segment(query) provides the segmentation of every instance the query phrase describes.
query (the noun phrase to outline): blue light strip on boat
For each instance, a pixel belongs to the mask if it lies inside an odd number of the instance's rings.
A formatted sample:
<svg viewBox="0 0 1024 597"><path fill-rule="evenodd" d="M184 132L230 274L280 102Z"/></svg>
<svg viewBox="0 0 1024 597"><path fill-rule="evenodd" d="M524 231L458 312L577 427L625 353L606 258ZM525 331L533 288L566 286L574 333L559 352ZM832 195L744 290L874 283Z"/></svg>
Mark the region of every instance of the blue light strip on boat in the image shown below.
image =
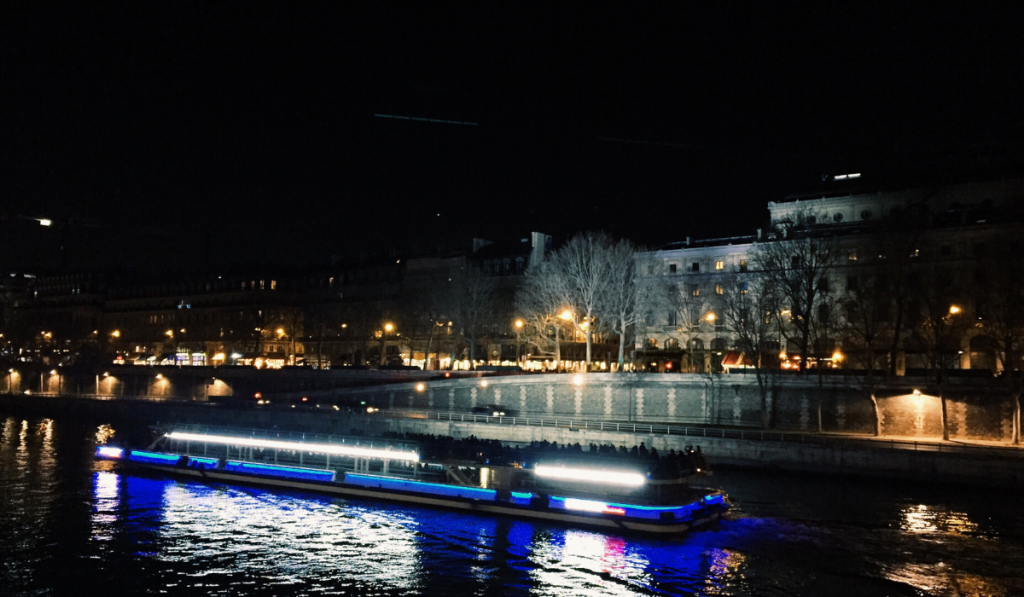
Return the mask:
<svg viewBox="0 0 1024 597"><path fill-rule="evenodd" d="M344 481L348 484L366 487L405 491L439 496L465 498L492 501L496 500L496 491L491 489L476 488L424 482L410 481L405 480L350 473L346 473Z"/></svg>
<svg viewBox="0 0 1024 597"><path fill-rule="evenodd" d="M705 496L704 503L708 505L720 505L724 504L724 494L714 494Z"/></svg>
<svg viewBox="0 0 1024 597"><path fill-rule="evenodd" d="M188 467L193 468L197 468L207 470L212 469L216 469L218 464L218 459L214 458L194 457L189 457Z"/></svg>
<svg viewBox="0 0 1024 597"><path fill-rule="evenodd" d="M302 480L333 481L335 477L335 471L278 466L232 461L228 461L224 467L225 471L255 475L267 476Z"/></svg>
<svg viewBox="0 0 1024 597"><path fill-rule="evenodd" d="M146 452L132 450L127 458L131 461L157 464L170 465L176 464L181 458L181 455Z"/></svg>
<svg viewBox="0 0 1024 597"><path fill-rule="evenodd" d="M532 493L528 492L514 492L514 491L509 493L511 494L510 501L515 504L522 505L529 505L533 497L534 497Z"/></svg>

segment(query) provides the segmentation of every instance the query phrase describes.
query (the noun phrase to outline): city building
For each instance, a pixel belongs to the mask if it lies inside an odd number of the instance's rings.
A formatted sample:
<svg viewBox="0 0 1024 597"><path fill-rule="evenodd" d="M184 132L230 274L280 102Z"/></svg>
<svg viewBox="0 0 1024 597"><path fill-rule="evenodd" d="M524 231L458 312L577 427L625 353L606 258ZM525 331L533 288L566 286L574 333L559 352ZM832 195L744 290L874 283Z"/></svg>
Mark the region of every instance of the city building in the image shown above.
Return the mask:
<svg viewBox="0 0 1024 597"><path fill-rule="evenodd" d="M850 298L870 287L880 291L897 283L894 272L904 274L907 287L906 321L889 341L900 346L887 357L896 363L875 361L874 368L891 368L902 374L906 370L934 368L937 352L948 353L948 367L998 372L1005 367L992 334L993 279L1010 264L1020 264L1024 216L1024 178L1019 176L897 188L873 185L858 173L827 178L818 189L768 204L769 225L750 236L696 240L689 238L643 255L649 274L662 280L671 300L656 302L644 325L638 326L636 341L637 365L651 371L717 371L745 366L725 312L730 293L741 292L758 273L759 255L767 245L803 239L829 239L833 258L822 283L823 297L810 317L832 322L833 334L811 350L814 367L865 366L839 362L857 349L844 333L844 314ZM925 320L926 296L938 296L950 313L944 322L956 331L955 346L929 347L912 325ZM801 346L781 332L776 340L765 342L765 350L778 349L781 367L797 367ZM783 305L779 315L783 318L803 317Z"/></svg>

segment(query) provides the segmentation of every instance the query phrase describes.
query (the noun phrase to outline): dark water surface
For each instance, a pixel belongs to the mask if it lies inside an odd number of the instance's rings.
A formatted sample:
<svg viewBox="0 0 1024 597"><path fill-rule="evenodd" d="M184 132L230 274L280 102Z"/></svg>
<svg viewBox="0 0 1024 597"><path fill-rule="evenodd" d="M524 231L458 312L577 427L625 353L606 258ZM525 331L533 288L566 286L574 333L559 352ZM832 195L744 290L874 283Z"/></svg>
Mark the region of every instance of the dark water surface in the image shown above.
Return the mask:
<svg viewBox="0 0 1024 597"><path fill-rule="evenodd" d="M110 463L93 461L94 446L115 431L111 426L66 420L24 419L0 415L0 595L413 595L619 595L636 594L735 595L971 595L1024 596L1024 517L1021 497L1011 492L913 487L909 485L720 471L716 476L736 507L717 528L672 541L613 535L558 526L370 502L122 474ZM116 429L118 438L140 430Z"/></svg>

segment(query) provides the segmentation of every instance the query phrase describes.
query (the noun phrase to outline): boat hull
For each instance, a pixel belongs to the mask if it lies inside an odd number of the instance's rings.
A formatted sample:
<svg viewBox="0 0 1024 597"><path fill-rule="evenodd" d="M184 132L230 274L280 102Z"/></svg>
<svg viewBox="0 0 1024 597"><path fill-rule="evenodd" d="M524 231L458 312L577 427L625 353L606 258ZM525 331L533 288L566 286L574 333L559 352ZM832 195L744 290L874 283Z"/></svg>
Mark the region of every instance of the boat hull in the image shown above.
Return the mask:
<svg viewBox="0 0 1024 597"><path fill-rule="evenodd" d="M409 492L377 489L338 482L308 481L235 473L218 469L200 469L122 461L121 464L176 477L192 478L210 482L246 485L313 492L323 494L411 504L479 514L498 515L635 533L641 533L668 536L684 534L691 530L711 524L719 520L725 508L711 508L705 513L687 520L668 522L655 521L649 522L570 512L564 510L485 501L472 499L448 498Z"/></svg>

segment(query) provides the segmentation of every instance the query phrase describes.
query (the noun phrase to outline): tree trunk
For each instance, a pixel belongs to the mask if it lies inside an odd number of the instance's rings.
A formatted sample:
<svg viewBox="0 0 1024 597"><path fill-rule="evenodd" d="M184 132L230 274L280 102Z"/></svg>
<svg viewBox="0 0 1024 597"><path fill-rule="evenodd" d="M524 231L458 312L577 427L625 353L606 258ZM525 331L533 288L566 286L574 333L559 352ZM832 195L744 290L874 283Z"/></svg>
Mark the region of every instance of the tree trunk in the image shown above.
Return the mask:
<svg viewBox="0 0 1024 597"><path fill-rule="evenodd" d="M475 360L475 338L469 338L469 353L470 369L474 371L476 367Z"/></svg>
<svg viewBox="0 0 1024 597"><path fill-rule="evenodd" d="M324 368L322 362L322 347L323 343L324 327L321 323L317 346L317 356L318 370L323 370Z"/></svg>
<svg viewBox="0 0 1024 597"><path fill-rule="evenodd" d="M799 370L801 374L806 371L809 348L809 316L805 313L801 327L801 360L799 366Z"/></svg>
<svg viewBox="0 0 1024 597"><path fill-rule="evenodd" d="M949 438L947 419L947 407L943 389L940 384L939 390L941 423L942 429L942 439L948 442Z"/></svg>
<svg viewBox="0 0 1024 597"><path fill-rule="evenodd" d="M879 405L876 398L874 391L870 392L870 397L873 407L875 427L875 431L874 435L877 437L881 436L881 415Z"/></svg>
<svg viewBox="0 0 1024 597"><path fill-rule="evenodd" d="M1012 443L1015 445L1019 445L1021 432L1021 407L1020 394L1019 392L1014 396L1013 403L1013 408Z"/></svg>
<svg viewBox="0 0 1024 597"><path fill-rule="evenodd" d="M560 346L560 334L559 325L556 321L555 328L555 353L556 367L555 369L556 373L560 371L562 362Z"/></svg>
<svg viewBox="0 0 1024 597"><path fill-rule="evenodd" d="M902 300L897 300L896 311L896 320L893 329L893 339L889 353L889 374L890 378L895 377L897 368L897 356L899 345L903 316Z"/></svg>
<svg viewBox="0 0 1024 597"><path fill-rule="evenodd" d="M590 369L592 356L592 325L588 325L586 333L586 365L584 373L588 373Z"/></svg>
<svg viewBox="0 0 1024 597"><path fill-rule="evenodd" d="M620 335L619 341L618 364L618 370L619 372L623 371L624 365L624 361L625 335L626 337L625 331L622 331Z"/></svg>
<svg viewBox="0 0 1024 597"><path fill-rule="evenodd" d="M431 332L428 337L428 344L427 344L424 356L424 370L429 370L430 360L430 351L434 334L434 328L436 327L432 321L431 326Z"/></svg>
<svg viewBox="0 0 1024 597"><path fill-rule="evenodd" d="M818 392L817 407L817 431L819 434L823 432L822 419L822 401L821 391Z"/></svg>

